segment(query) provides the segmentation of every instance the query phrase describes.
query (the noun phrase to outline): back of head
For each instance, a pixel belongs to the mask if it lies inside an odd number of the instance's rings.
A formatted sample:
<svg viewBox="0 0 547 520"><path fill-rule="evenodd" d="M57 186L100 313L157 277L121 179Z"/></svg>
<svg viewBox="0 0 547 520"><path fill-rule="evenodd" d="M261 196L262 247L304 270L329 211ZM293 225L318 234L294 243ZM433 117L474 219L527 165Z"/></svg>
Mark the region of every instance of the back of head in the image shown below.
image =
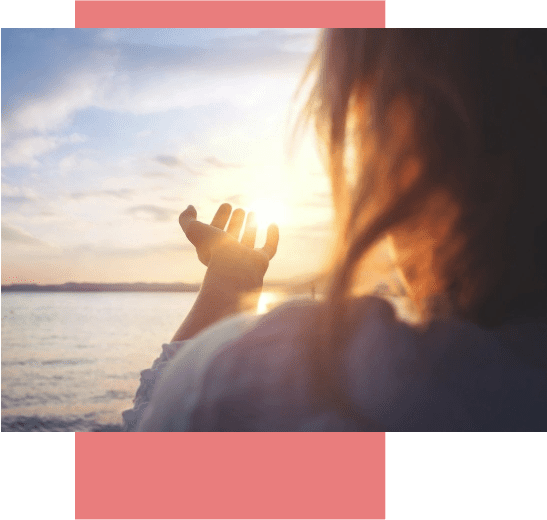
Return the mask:
<svg viewBox="0 0 547 520"><path fill-rule="evenodd" d="M324 311L318 327L312 362L315 367L315 386L317 397L352 415L352 408L335 380L352 322L346 315L347 303L358 278L363 259L384 237L391 240L397 252L397 264L406 279L407 289L425 323L436 318L439 308L430 304L436 295L444 295L454 315L484 327L499 326L517 316L547 316L547 95L547 31L489 30L384 30L336 29L325 31L309 70L318 74L306 111L314 118L330 172L339 232L339 241Z"/></svg>
<svg viewBox="0 0 547 520"><path fill-rule="evenodd" d="M349 294L360 261L374 243L387 236L392 237L413 298L427 316L427 302L433 294L447 294L457 315L488 327L502 323L514 314L544 312L547 300L547 194L547 31L485 30L334 30L326 31L315 59L319 74L309 105L326 148L338 216L341 224L339 251L331 288L331 301L336 305Z"/></svg>

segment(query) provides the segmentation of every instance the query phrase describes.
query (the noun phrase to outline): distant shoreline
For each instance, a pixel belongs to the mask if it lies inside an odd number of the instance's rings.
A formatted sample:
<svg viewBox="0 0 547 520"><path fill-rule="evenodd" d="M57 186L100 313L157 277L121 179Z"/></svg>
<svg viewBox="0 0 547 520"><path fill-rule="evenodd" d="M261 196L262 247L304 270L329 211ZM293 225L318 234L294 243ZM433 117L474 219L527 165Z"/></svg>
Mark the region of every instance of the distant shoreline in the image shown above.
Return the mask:
<svg viewBox="0 0 547 520"><path fill-rule="evenodd" d="M21 284L1 285L1 292L198 292L201 284L171 283L173 284L155 283L80 283L69 282L64 284L52 285L28 284Z"/></svg>
<svg viewBox="0 0 547 520"><path fill-rule="evenodd" d="M51 284L47 285L35 284L13 284L1 286L1 291L6 293L11 292L190 292L194 293L200 290L201 284L197 283L146 283L142 282L132 283L81 283L70 282L62 284ZM286 283L270 283L266 282L264 285L264 290L279 290L284 291L292 289L292 292L307 292L309 290L305 284L298 288Z"/></svg>

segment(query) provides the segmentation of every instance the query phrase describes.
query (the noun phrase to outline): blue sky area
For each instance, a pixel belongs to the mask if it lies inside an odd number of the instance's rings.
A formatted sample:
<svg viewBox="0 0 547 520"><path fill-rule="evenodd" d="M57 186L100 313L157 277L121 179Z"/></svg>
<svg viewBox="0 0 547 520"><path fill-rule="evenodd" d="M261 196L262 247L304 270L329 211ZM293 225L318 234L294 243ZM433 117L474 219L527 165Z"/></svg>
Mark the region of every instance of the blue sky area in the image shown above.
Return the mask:
<svg viewBox="0 0 547 520"><path fill-rule="evenodd" d="M205 271L178 226L177 216L189 203L196 206L199 218L209 222L219 204L226 200L235 206L258 209L263 226L275 219L282 229L278 256L272 262L268 276L271 281L309 275L322 264L328 243L331 215L328 181L319 162L311 136L305 137L289 161L290 120L299 109L292 99L316 43L319 31L307 29L164 29L160 30L2 29L2 283L62 283L68 281L112 282L151 281L200 281Z"/></svg>

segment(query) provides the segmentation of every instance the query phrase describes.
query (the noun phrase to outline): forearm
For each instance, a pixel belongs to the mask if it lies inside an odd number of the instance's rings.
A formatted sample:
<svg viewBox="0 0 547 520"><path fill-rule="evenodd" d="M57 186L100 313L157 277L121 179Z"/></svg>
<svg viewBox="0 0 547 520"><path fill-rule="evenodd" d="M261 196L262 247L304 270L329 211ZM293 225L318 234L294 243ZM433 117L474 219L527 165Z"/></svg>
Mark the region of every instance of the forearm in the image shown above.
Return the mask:
<svg viewBox="0 0 547 520"><path fill-rule="evenodd" d="M192 308L175 334L171 341L180 341L192 338L206 328L214 323L231 315L246 311L251 312L256 311L262 285L251 289L233 285L233 280L211 280L206 276L203 285Z"/></svg>

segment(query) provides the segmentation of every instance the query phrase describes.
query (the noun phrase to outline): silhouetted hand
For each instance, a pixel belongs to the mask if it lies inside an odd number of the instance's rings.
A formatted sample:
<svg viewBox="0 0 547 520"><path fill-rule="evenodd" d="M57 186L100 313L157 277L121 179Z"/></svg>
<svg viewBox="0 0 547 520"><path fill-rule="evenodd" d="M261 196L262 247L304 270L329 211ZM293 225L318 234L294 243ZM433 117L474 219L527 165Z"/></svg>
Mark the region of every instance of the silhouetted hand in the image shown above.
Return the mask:
<svg viewBox="0 0 547 520"><path fill-rule="evenodd" d="M219 208L210 225L197 221L197 212L193 206L189 206L179 217L179 222L186 236L195 247L200 261L208 267L199 293L192 308L173 337L172 341L182 341L191 338L214 323L231 315L245 311L256 311L264 277L270 261L276 253L279 237L279 230L276 224L270 225L267 231L266 244L261 248L255 248L256 226L254 214L249 212L240 243L238 239L245 220L245 213L241 208L232 212L230 204L223 204Z"/></svg>
<svg viewBox="0 0 547 520"><path fill-rule="evenodd" d="M196 248L199 260L208 267L204 283L221 283L236 291L250 291L262 288L262 282L270 261L276 253L279 239L279 230L277 225L273 224L268 227L266 242L263 248L254 248L257 229L254 213L250 212L247 217L240 242L238 239L245 220L245 211L241 209L232 210L230 204L221 204L210 225L197 221L197 212L193 206L189 206L179 217L179 222L188 239Z"/></svg>

